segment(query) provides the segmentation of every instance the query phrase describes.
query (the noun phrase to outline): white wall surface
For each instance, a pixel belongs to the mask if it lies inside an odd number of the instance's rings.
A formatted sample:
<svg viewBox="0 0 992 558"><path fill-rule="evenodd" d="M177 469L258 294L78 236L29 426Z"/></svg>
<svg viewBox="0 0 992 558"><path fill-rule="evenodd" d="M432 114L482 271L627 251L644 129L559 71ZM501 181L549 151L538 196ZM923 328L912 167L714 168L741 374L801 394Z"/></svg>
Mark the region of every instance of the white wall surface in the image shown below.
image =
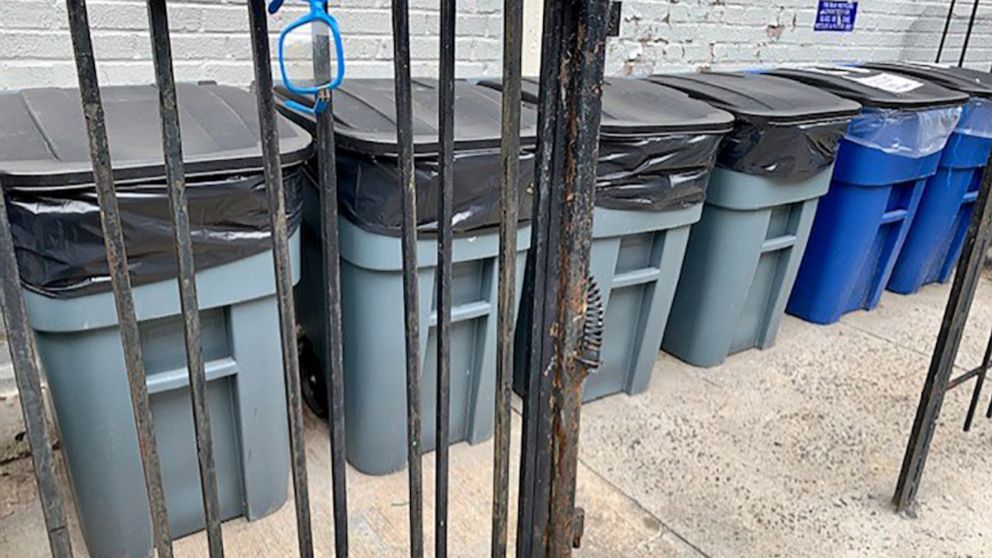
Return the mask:
<svg viewBox="0 0 992 558"><path fill-rule="evenodd" d="M621 36L610 40L607 68L609 74L639 74L707 68L728 69L819 61L887 60L933 61L950 0L861 0L856 32L828 33L812 31L817 0L627 0L623 2ZM180 80L210 80L245 86L252 80L245 0L169 0L176 70ZM75 74L63 0L0 0L0 88L75 85ZM103 84L148 83L153 80L144 0L89 0L89 11ZM332 10L340 22L345 37L349 76L392 76L390 0L332 0ZM503 0L458 0L458 72L459 76L497 75L500 71ZM411 30L414 75L436 75L438 0L411 0ZM967 65L988 69L992 62L992 4L981 7ZM539 58L540 0L526 0L525 70L536 74ZM944 60L956 60L974 0L959 0ZM286 0L285 12L270 22L273 33L300 14L306 4L298 0Z"/></svg>
<svg viewBox="0 0 992 558"><path fill-rule="evenodd" d="M621 36L611 42L606 69L611 74L644 74L705 68L732 69L827 61L870 61L897 60L934 62L951 0L860 0L855 32L813 32L818 0L628 0L623 3ZM988 70L992 62L992 3L980 5L966 65ZM956 62L975 0L958 0L943 60Z"/></svg>
<svg viewBox="0 0 992 558"><path fill-rule="evenodd" d="M211 80L244 86L253 80L246 0L168 0L176 73L179 80ZM76 85L76 79L64 0L0 0L0 88ZM89 0L87 4L102 84L151 83L153 78L145 0ZM332 0L332 12L340 23L345 42L348 75L352 77L393 76L390 0ZM502 49L502 0L459 0L457 55L459 76L499 74ZM410 0L410 28L414 75L436 75L438 14L438 0ZM277 17L269 19L274 43L280 29L306 11L305 1L287 0Z"/></svg>

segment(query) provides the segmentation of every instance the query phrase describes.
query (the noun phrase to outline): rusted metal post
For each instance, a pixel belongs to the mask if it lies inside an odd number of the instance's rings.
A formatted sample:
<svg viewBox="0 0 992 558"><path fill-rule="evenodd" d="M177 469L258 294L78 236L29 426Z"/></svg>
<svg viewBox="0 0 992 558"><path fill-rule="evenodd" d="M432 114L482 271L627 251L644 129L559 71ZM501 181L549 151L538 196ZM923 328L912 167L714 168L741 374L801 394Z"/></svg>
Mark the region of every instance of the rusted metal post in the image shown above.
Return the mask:
<svg viewBox="0 0 992 558"><path fill-rule="evenodd" d="M992 185L992 156L982 176L981 188L975 206L972 221L966 236L925 383L894 496L894 502L898 512L915 517L916 496L945 395L949 387L954 365L980 277L982 265L986 256L992 224L992 197L989 192Z"/></svg>
<svg viewBox="0 0 992 558"><path fill-rule="evenodd" d="M303 425L299 359L296 344L296 325L285 196L280 161L279 138L276 120L266 6L264 0L249 0L248 5L261 141L272 238L279 320L289 426L292 474L295 499L299 551L302 558L313 558L313 546L306 463L305 439Z"/></svg>
<svg viewBox="0 0 992 558"><path fill-rule="evenodd" d="M553 156L556 141L562 130L557 124L560 91L555 80L554 59L561 50L562 32L551 32L560 16L549 2L545 2L542 41L542 61L540 81L535 191L533 198L531 247L527 256L520 316L526 330L522 347L523 353L515 358L515 366L522 366L526 389L524 398L516 544L516 556L530 556L545 546L545 531L541 526L546 525L549 505L548 478L550 471L552 422L551 395L551 378L546 369L550 360L550 349L545 346L545 330L544 317L546 301L556 299L557 284L550 280L548 249L549 237L559 225L560 212L551 212L551 188L560 173L560 165Z"/></svg>
<svg viewBox="0 0 992 558"><path fill-rule="evenodd" d="M195 268L187 198L178 104L173 67L166 0L148 0L147 4L157 88L159 93L161 130L169 199L175 237L180 304L183 318L188 374L203 505L210 558L222 558L224 554L221 527L221 515L213 450L207 394L207 384L202 351L201 325L195 277Z"/></svg>
<svg viewBox="0 0 992 558"><path fill-rule="evenodd" d="M113 289L133 411L135 419L139 446L150 507L154 540L159 558L172 558L171 536L152 416L148 397L145 371L124 241L122 224L116 197L105 118L100 93L85 0L67 0L67 11L79 82L83 112L88 132L93 173L106 249L109 273Z"/></svg>
<svg viewBox="0 0 992 558"><path fill-rule="evenodd" d="M589 369L582 352L589 289L588 268L591 243L600 118L600 98L603 80L608 3L594 0L571 0L545 3L544 48L542 54L537 186L533 226L536 237L532 258L539 263L525 295L536 297L531 309L528 374L531 378L525 413L524 439L524 451L534 456L522 460L521 511L518 526L518 556L570 556L574 541L581 539L574 502L582 386Z"/></svg>

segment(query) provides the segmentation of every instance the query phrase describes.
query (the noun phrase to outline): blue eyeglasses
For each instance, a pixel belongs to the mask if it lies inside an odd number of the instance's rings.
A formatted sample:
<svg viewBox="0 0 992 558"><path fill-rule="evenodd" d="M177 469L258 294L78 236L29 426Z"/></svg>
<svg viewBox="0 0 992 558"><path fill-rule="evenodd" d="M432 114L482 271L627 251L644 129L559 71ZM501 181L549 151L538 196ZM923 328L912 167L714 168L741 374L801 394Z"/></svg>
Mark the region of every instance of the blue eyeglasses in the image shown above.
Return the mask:
<svg viewBox="0 0 992 558"><path fill-rule="evenodd" d="M312 95L314 99L313 107L309 107L288 99L284 105L294 110L315 115L322 113L328 106L328 92L340 86L344 78L345 64L342 41L338 25L336 19L327 13L324 0L308 0L310 12L292 23L283 30L279 39L279 63L284 85L291 92L301 96ZM321 83L312 74L306 77L291 76L287 66L287 60L293 68L294 61L311 60L315 50L323 48L333 38L337 64L333 79L328 75L329 82ZM273 0L269 5L268 10L271 15L277 13L285 0Z"/></svg>

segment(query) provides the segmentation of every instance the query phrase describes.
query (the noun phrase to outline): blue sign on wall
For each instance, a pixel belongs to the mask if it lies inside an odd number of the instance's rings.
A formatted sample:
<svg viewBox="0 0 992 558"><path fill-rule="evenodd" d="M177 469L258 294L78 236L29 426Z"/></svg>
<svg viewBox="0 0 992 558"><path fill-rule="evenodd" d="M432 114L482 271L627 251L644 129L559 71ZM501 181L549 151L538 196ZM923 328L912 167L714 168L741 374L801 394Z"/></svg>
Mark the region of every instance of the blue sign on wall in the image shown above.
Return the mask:
<svg viewBox="0 0 992 558"><path fill-rule="evenodd" d="M827 31L850 32L854 30L857 13L858 1L819 0L819 4L814 29L816 31Z"/></svg>

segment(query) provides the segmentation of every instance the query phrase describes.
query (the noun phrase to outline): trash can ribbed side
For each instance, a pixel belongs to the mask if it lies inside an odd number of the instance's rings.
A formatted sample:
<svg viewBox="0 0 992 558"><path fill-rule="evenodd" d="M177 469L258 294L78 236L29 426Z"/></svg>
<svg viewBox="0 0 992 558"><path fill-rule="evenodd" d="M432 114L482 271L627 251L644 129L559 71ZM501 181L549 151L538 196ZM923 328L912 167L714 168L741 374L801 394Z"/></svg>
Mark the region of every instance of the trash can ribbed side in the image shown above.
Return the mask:
<svg viewBox="0 0 992 558"><path fill-rule="evenodd" d="M401 246L399 238L368 232L343 217L340 222L342 312L347 458L352 465L365 474L384 475L403 469L407 463L405 366ZM450 442L480 443L492 437L494 413L498 231L491 230L457 235L453 247L453 283ZM435 447L436 346L435 273L437 250L435 241L425 236L418 243L421 325L423 450L428 452ZM297 288L299 321L322 371L326 375L322 283L323 269L317 215L305 212L302 232L304 246L303 279ZM523 268L530 235L529 226L518 231L518 267ZM519 302L523 273L517 275L516 297Z"/></svg>
<svg viewBox="0 0 992 558"><path fill-rule="evenodd" d="M928 180L936 170L940 154L914 159L887 154L844 140L838 158L838 165L830 191L821 201L807 254L803 261L788 308L789 313L815 323L824 324L834 323L844 314L858 309L871 310L877 306L907 237Z"/></svg>
<svg viewBox="0 0 992 558"><path fill-rule="evenodd" d="M92 556L151 556L152 532L119 332L111 292L61 300L25 291L28 312L38 340L39 356L47 375L84 538ZM277 311L271 253L265 253L197 273L205 364L221 513L226 520L242 515L253 521L277 510L286 502L289 470L289 445L279 344ZM181 537L204 528L201 495L178 296L174 282L168 281L135 287L134 296L142 338L142 348L173 537ZM291 238L295 278L299 278L299 234Z"/></svg>
<svg viewBox="0 0 992 558"><path fill-rule="evenodd" d="M951 138L943 154L940 167L924 189L918 210L887 286L888 290L902 294L914 294L924 285L936 282L946 283L954 271L971 218L985 164L992 149L992 140L955 133Z"/></svg>
<svg viewBox="0 0 992 558"><path fill-rule="evenodd" d="M662 346L664 350L693 365L711 367L721 365L729 354L752 348L767 348L773 343L808 240L819 198L828 190L830 168L805 180L770 179L721 169L714 170L709 196L700 221L692 228L682 272Z"/></svg>
<svg viewBox="0 0 992 558"><path fill-rule="evenodd" d="M691 225L699 220L702 213L702 203L685 209L661 213L617 210L596 208L590 264L590 272L602 291L606 320L600 368L585 381L583 396L585 402L617 393L637 394L646 390L669 315L685 253Z"/></svg>

